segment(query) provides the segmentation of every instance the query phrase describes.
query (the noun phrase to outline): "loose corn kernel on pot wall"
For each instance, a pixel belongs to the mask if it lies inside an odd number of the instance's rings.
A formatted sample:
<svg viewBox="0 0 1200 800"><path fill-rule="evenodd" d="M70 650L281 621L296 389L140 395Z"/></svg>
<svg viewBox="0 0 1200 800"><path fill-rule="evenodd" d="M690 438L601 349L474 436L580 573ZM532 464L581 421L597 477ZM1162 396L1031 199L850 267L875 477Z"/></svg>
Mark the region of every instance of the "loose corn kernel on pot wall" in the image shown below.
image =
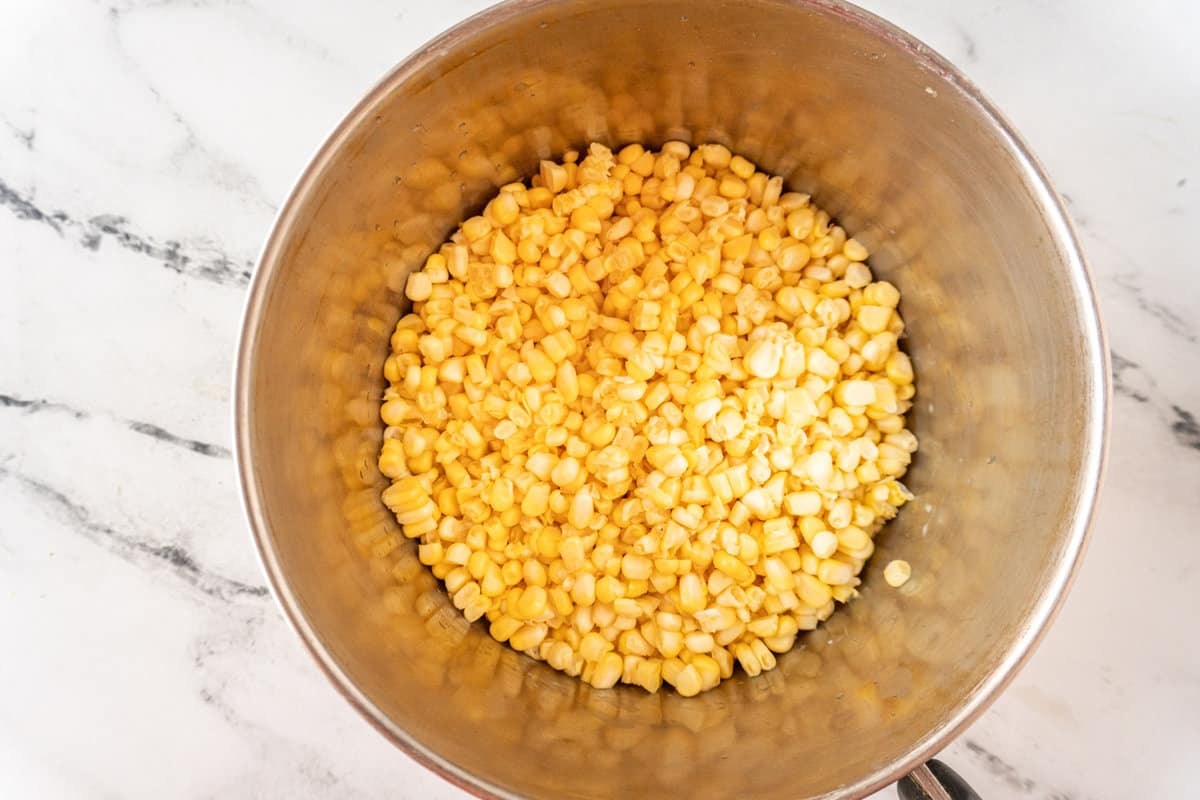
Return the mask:
<svg viewBox="0 0 1200 800"><path fill-rule="evenodd" d="M382 497L467 620L487 619L492 637L599 688L627 682L655 692L665 681L686 697L713 688L739 665L750 676L775 667L777 655L854 596L876 532L911 497L900 480L918 443L903 419L915 393L911 361L896 345L903 328L896 286L872 280L867 250L809 201L721 145L690 146L674 140L655 153L633 143L615 154L599 143L556 164L545 160L531 182L505 185L479 216L469 218L405 285L414 310L394 328L381 416L387 427L378 466L392 482Z"/></svg>

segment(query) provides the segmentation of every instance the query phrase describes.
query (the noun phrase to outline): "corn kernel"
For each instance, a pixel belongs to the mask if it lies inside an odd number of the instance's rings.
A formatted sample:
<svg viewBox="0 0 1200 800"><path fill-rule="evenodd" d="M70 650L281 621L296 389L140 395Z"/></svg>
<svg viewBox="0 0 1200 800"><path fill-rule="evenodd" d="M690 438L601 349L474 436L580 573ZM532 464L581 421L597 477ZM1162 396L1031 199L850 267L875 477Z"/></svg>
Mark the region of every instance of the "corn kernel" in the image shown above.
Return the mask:
<svg viewBox="0 0 1200 800"><path fill-rule="evenodd" d="M526 651L536 647L545 639L549 628L543 624L525 624L507 639L512 648L519 651Z"/></svg>
<svg viewBox="0 0 1200 800"><path fill-rule="evenodd" d="M907 561L901 560L893 560L886 565L884 569L884 577L886 582L893 587L899 587L904 585L909 579L911 575L911 567Z"/></svg>
<svg viewBox="0 0 1200 800"><path fill-rule="evenodd" d="M892 318L892 309L883 306L863 304L859 308L857 314L858 321L863 330L869 333L876 334L887 330Z"/></svg>

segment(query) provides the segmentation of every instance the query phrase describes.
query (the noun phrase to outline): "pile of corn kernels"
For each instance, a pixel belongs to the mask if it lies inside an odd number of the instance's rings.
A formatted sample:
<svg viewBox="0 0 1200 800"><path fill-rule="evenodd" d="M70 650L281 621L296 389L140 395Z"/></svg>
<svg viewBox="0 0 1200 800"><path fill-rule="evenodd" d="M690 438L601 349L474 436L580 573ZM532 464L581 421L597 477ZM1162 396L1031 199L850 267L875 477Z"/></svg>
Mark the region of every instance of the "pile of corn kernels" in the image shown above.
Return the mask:
<svg viewBox="0 0 1200 800"><path fill-rule="evenodd" d="M387 426L379 466L392 483L382 497L467 620L487 619L492 637L600 688L626 682L655 692L664 681L685 697L713 688L739 665L749 676L774 668L778 655L857 593L858 575L874 550L872 536L910 496L899 480L918 445L903 419L914 395L912 365L896 343L903 329L895 286L873 280L865 248L801 195L720 144L689 146L675 140L654 153L634 143L614 154L601 144L542 165L530 185L507 184L479 216L469 218L406 284L414 310L397 323L384 371L389 384L380 413Z"/></svg>

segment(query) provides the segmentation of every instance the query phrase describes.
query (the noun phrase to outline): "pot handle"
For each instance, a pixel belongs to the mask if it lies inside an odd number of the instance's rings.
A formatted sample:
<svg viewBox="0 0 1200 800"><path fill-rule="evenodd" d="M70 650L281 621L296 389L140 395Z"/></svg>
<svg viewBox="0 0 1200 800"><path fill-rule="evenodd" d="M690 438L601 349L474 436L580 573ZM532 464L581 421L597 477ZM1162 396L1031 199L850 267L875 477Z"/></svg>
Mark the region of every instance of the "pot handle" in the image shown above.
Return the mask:
<svg viewBox="0 0 1200 800"><path fill-rule="evenodd" d="M903 800L981 800L980 796L952 769L936 759L932 759L918 767L899 781L897 785L899 797Z"/></svg>

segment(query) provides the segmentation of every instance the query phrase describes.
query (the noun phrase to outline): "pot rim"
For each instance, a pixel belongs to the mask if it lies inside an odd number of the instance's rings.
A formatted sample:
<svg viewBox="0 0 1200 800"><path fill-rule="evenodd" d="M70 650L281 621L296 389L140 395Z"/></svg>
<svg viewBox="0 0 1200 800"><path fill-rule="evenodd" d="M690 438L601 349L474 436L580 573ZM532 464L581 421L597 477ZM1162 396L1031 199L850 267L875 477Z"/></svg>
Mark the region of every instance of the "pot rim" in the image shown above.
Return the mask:
<svg viewBox="0 0 1200 800"><path fill-rule="evenodd" d="M1031 188L1066 265L1072 293L1078 303L1092 411L1085 427L1080 489L1059 561L1041 597L995 669L971 691L955 712L904 756L821 798L860 799L890 784L935 755L985 711L1025 665L1057 615L1076 576L1092 528L1107 460L1112 394L1109 352L1091 275L1072 222L1044 168L1008 120L951 62L911 35L878 16L842 0L768 0L778 5L828 14L887 41L970 99L1010 152ZM395 85L404 82L462 42L499 23L538 9L571 4L572 0L507 0L470 16L427 42L386 73L334 127L297 179L276 216L256 263L244 307L233 377L233 423L237 474L243 507L262 568L281 611L327 679L363 718L408 756L457 787L483 800L520 800L519 796L474 775L421 744L379 711L329 653L292 592L271 541L253 470L254 452L250 421L253 358L267 293L283 254L282 245L306 199L338 152Z"/></svg>

